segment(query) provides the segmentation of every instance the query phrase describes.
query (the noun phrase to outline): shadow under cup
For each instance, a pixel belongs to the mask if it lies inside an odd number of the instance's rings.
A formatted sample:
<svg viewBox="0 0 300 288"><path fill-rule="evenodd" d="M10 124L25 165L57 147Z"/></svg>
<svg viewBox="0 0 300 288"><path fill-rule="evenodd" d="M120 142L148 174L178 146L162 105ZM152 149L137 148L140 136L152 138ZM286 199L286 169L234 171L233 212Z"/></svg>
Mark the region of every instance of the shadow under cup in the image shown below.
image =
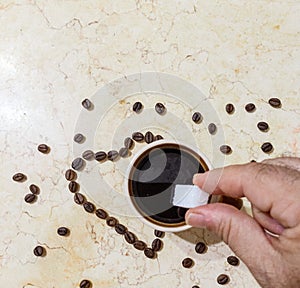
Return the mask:
<svg viewBox="0 0 300 288"><path fill-rule="evenodd" d="M188 209L178 207L172 205L172 199L176 184L192 185L193 174L202 173L210 169L203 158L193 150L183 145L175 143L158 143L143 152L134 160L128 176L128 190L132 204L139 213L149 222L157 226L169 228L181 227L186 225L185 220L185 213Z"/></svg>

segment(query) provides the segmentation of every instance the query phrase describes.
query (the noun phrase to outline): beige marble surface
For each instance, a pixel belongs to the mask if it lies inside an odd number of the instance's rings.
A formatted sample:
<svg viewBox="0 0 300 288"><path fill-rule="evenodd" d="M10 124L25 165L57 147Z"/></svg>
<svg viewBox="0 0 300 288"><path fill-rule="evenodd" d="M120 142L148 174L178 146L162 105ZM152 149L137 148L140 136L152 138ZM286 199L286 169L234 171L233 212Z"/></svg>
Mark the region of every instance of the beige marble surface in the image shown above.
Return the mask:
<svg viewBox="0 0 300 288"><path fill-rule="evenodd" d="M232 253L228 247L206 231L195 229L177 234L167 234L164 239L164 248L155 260L149 260L125 242L123 238L94 216L87 213L73 202L63 173L88 144L94 149L109 149L120 145L124 136L130 134L133 129L145 131L149 129L173 139L185 138L207 154L214 166L284 155L299 156L300 110L299 94L300 51L299 20L300 4L298 0L210 1L78 1L44 1L0 0L0 161L0 216L0 287L77 287L83 278L91 279L94 287L182 287L187 288L197 284L201 287L219 287L215 278L221 273L227 273L232 280L226 287L259 287L243 263L237 267L230 267L225 259ZM154 239L153 230L145 226L128 211L122 192L122 179L129 160L101 166L90 162L79 177L83 191L94 203L105 208L149 244ZM128 83L128 75L139 73L144 76L146 71L154 71L163 78L160 73L181 78L184 84L193 85L204 94L191 103L192 92L181 89L180 80L174 82L172 95L159 95L157 90L148 91L140 90L130 95L121 87L102 96L96 92L117 78ZM28 204L22 200L32 182L40 185L41 192L36 203ZM153 104L158 100L163 101L169 109L166 118L159 118L153 111ZM72 138L81 129L93 136L82 145L74 144ZM203 239L210 247L205 255L197 255L194 251L194 243ZM88 174L96 173L106 186L94 186L94 191L89 188ZM139 115L132 115L131 106L136 99L142 99L146 109ZM191 124L190 117L195 108L203 113L205 121L199 125ZM85 98L90 98L97 103L93 112L83 111L80 103ZM222 142L232 145L233 154L224 158L217 149ZM259 149L264 140L274 143L274 151L269 157ZM36 258L31 251L38 243L47 249L46 257ZM13 173L21 171L29 177L25 183L16 183L11 180ZM280 97L283 103L281 109L271 108L267 102L270 97ZM218 125L218 134L210 137L205 127L212 120ZM268 133L259 132L255 124L264 119L271 125ZM55 231L60 225L71 228L70 237L59 237ZM181 261L188 256L195 260L195 266L189 270L182 268ZM46 156L36 150L38 143L47 143L52 151ZM246 113L243 107L248 102L256 103L258 109L252 114ZM225 114L224 107L229 101L235 104L236 112L232 115ZM109 191L117 192L110 199ZM98 124L91 130L91 122Z"/></svg>

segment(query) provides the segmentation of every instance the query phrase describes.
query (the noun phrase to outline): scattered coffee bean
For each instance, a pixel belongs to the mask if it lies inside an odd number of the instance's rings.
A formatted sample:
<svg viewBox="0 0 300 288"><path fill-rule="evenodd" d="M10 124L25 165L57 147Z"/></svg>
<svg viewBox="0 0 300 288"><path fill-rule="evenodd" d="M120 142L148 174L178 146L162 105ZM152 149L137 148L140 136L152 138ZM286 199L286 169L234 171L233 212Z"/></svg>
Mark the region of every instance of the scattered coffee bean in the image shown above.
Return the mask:
<svg viewBox="0 0 300 288"><path fill-rule="evenodd" d="M140 132L134 132L132 135L132 139L136 141L137 142L143 142L144 140L144 135Z"/></svg>
<svg viewBox="0 0 300 288"><path fill-rule="evenodd" d="M233 114L235 110L235 108L233 104L232 103L228 103L227 105L226 103L225 109L228 114Z"/></svg>
<svg viewBox="0 0 300 288"><path fill-rule="evenodd" d="M154 230L154 234L156 237L163 238L165 236L165 232L157 230Z"/></svg>
<svg viewBox="0 0 300 288"><path fill-rule="evenodd" d="M201 288L197 285L193 285L195 286L192 286L192 288Z"/></svg>
<svg viewBox="0 0 300 288"><path fill-rule="evenodd" d="M139 240L137 240L133 245L135 249L143 251L141 250L145 250L146 246L147 246L143 241Z"/></svg>
<svg viewBox="0 0 300 288"><path fill-rule="evenodd" d="M92 284L91 281L85 279L81 281L79 287L82 288L92 288Z"/></svg>
<svg viewBox="0 0 300 288"><path fill-rule="evenodd" d="M202 242L198 242L195 246L195 249L196 253L200 254L204 254L202 253L206 252L207 248L206 244Z"/></svg>
<svg viewBox="0 0 300 288"><path fill-rule="evenodd" d="M74 195L74 202L79 205L81 205L86 202L85 196L78 192L77 191Z"/></svg>
<svg viewBox="0 0 300 288"><path fill-rule="evenodd" d="M273 146L270 142L266 142L262 144L261 148L264 153L268 153L267 154L272 152L273 150Z"/></svg>
<svg viewBox="0 0 300 288"><path fill-rule="evenodd" d="M35 194L30 193L26 195L25 195L24 199L26 203L32 203L36 201L37 197Z"/></svg>
<svg viewBox="0 0 300 288"><path fill-rule="evenodd" d="M255 104L251 103L249 103L245 106L245 110L250 113L254 112L256 109L256 108Z"/></svg>
<svg viewBox="0 0 300 288"><path fill-rule="evenodd" d="M144 251L144 255L148 258L152 259L156 257L156 255L155 251L152 250L154 249L149 248L145 248Z"/></svg>
<svg viewBox="0 0 300 288"><path fill-rule="evenodd" d="M78 191L79 189L79 185L78 183L74 181L70 181L68 187L70 192L74 193Z"/></svg>
<svg viewBox="0 0 300 288"><path fill-rule="evenodd" d="M111 161L116 161L118 159L119 155L118 151L114 150L112 150L108 152L107 155L107 159Z"/></svg>
<svg viewBox="0 0 300 288"><path fill-rule="evenodd" d="M45 251L46 252L44 247L40 246L36 246L33 251L34 255L38 257L41 257L45 255Z"/></svg>
<svg viewBox="0 0 300 288"><path fill-rule="evenodd" d="M185 258L184 260L183 258L182 265L184 268L190 268L194 265L194 261L190 258Z"/></svg>
<svg viewBox="0 0 300 288"><path fill-rule="evenodd" d="M82 153L82 158L89 161L94 159L95 157L94 152L90 150L87 150Z"/></svg>
<svg viewBox="0 0 300 288"><path fill-rule="evenodd" d="M74 170L68 169L65 173L65 179L69 181L75 180L77 177L77 175L75 171Z"/></svg>
<svg viewBox="0 0 300 288"><path fill-rule="evenodd" d="M123 224L116 224L114 228L115 228L115 231L119 234L124 235L126 233L127 229Z"/></svg>
<svg viewBox="0 0 300 288"><path fill-rule="evenodd" d="M40 189L37 185L33 184L32 183L29 187L29 191L30 190L32 194L38 195L40 193Z"/></svg>
<svg viewBox="0 0 300 288"><path fill-rule="evenodd" d="M222 153L227 155L232 153L232 150L230 146L228 145L221 145L220 148L220 150Z"/></svg>
<svg viewBox="0 0 300 288"><path fill-rule="evenodd" d="M84 161L82 158L78 157L79 158L74 159L71 165L74 170L81 170L83 167L85 162Z"/></svg>
<svg viewBox="0 0 300 288"><path fill-rule="evenodd" d="M257 127L260 131L265 132L267 132L269 130L269 126L268 123L261 121L262 122L258 122Z"/></svg>
<svg viewBox="0 0 300 288"><path fill-rule="evenodd" d="M17 182L23 182L27 180L26 174L25 176L23 173L17 173L13 175L12 179Z"/></svg>
<svg viewBox="0 0 300 288"><path fill-rule="evenodd" d="M64 227L59 227L57 230L57 234L61 236L65 236L69 235L70 231L68 228Z"/></svg>
<svg viewBox="0 0 300 288"><path fill-rule="evenodd" d="M83 205L85 211L89 213L94 213L95 209L95 205L93 203L86 201Z"/></svg>
<svg viewBox="0 0 300 288"><path fill-rule="evenodd" d="M163 136L159 135L156 135L154 139L154 141L163 140L164 139Z"/></svg>
<svg viewBox="0 0 300 288"><path fill-rule="evenodd" d="M95 160L99 162L101 162L105 160L106 160L107 156L106 152L102 151L98 151L100 152L96 152L94 156L95 156Z"/></svg>
<svg viewBox="0 0 300 288"><path fill-rule="evenodd" d="M102 219L106 219L108 217L108 213L104 210L99 208L99 209L96 210L95 213L98 218Z"/></svg>
<svg viewBox="0 0 300 288"><path fill-rule="evenodd" d="M153 250L153 251L157 252L161 250L163 246L163 243L161 239L157 238L153 240L151 246Z"/></svg>
<svg viewBox="0 0 300 288"><path fill-rule="evenodd" d="M229 256L228 258L227 256L227 261L230 265L234 266L238 266L239 264L239 259L235 256Z"/></svg>
<svg viewBox="0 0 300 288"><path fill-rule="evenodd" d="M108 217L106 220L107 225L110 227L114 227L118 224L118 220L116 218L112 217Z"/></svg>
<svg viewBox="0 0 300 288"><path fill-rule="evenodd" d="M46 154L50 151L50 147L45 144L41 144L37 146L39 147L37 148L39 152Z"/></svg>
<svg viewBox="0 0 300 288"><path fill-rule="evenodd" d="M178 206L177 211L178 216L184 218L186 213L188 209L181 207L179 207Z"/></svg>
<svg viewBox="0 0 300 288"><path fill-rule="evenodd" d="M134 233L130 232L131 231L126 231L124 235L124 237L127 243L132 244L134 244L135 243L137 239Z"/></svg>
<svg viewBox="0 0 300 288"><path fill-rule="evenodd" d="M89 99L85 99L82 101L82 105L85 109L90 110L92 107L92 103Z"/></svg>
<svg viewBox="0 0 300 288"><path fill-rule="evenodd" d="M249 162L258 162L256 160L252 160Z"/></svg>
<svg viewBox="0 0 300 288"><path fill-rule="evenodd" d="M276 98L270 98L268 102L273 108L280 108L282 106L281 101L280 99Z"/></svg>
<svg viewBox="0 0 300 288"><path fill-rule="evenodd" d="M133 111L137 113L140 113L142 111L143 107L142 103L140 102L135 102L133 105Z"/></svg>
<svg viewBox="0 0 300 288"><path fill-rule="evenodd" d="M145 135L145 142L148 144L152 143L154 140L154 136L152 132L148 131L147 131Z"/></svg>
<svg viewBox="0 0 300 288"><path fill-rule="evenodd" d="M217 278L217 283L221 285L224 285L228 283L229 281L230 280L228 275L224 274L220 274Z"/></svg>
<svg viewBox="0 0 300 288"><path fill-rule="evenodd" d="M85 138L81 133L77 133L77 135L76 133L73 139L76 143L82 143L83 142Z"/></svg>
<svg viewBox="0 0 300 288"><path fill-rule="evenodd" d="M120 157L124 158L128 157L130 153L128 148L122 147L119 151L119 153Z"/></svg>
<svg viewBox="0 0 300 288"><path fill-rule="evenodd" d="M165 114L166 110L165 106L161 103L156 103L155 108L156 112L161 115Z"/></svg>
<svg viewBox="0 0 300 288"><path fill-rule="evenodd" d="M133 142L132 138L128 137L126 139L125 137L124 144L124 145L126 148L131 150L134 146L134 140Z"/></svg>
<svg viewBox="0 0 300 288"><path fill-rule="evenodd" d="M202 118L202 116L200 112L195 112L192 116L192 121L197 124L199 124L201 122Z"/></svg>
<svg viewBox="0 0 300 288"><path fill-rule="evenodd" d="M213 123L210 123L208 126L208 130L211 135L214 135L215 134L217 130L217 126Z"/></svg>

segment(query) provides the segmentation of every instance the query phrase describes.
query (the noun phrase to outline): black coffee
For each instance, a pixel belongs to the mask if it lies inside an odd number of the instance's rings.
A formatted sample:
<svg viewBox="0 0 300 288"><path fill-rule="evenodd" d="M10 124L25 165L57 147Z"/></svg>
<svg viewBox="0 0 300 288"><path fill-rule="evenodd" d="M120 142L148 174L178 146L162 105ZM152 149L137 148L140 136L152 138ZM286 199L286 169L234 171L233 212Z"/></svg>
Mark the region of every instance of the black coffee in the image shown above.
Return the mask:
<svg viewBox="0 0 300 288"><path fill-rule="evenodd" d="M135 206L145 218L154 223L169 227L172 226L180 226L185 224L184 213L180 213L177 207L172 205L171 202L176 184L187 184L192 185L192 178L195 173L202 173L209 169L202 159L198 155L187 148L176 144L161 144L147 151L139 157L135 163L129 178L129 190L132 197L132 201Z"/></svg>

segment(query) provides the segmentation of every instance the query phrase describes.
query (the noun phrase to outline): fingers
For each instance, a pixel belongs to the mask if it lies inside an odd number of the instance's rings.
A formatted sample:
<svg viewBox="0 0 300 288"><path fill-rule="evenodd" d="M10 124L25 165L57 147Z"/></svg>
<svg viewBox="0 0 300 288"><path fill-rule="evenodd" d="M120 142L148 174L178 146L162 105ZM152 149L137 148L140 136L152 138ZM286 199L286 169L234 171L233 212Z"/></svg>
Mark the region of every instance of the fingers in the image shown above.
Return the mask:
<svg viewBox="0 0 300 288"><path fill-rule="evenodd" d="M267 164L282 166L287 168L295 170L300 171L300 158L292 157L278 157L280 158L269 159L263 160L262 163Z"/></svg>

